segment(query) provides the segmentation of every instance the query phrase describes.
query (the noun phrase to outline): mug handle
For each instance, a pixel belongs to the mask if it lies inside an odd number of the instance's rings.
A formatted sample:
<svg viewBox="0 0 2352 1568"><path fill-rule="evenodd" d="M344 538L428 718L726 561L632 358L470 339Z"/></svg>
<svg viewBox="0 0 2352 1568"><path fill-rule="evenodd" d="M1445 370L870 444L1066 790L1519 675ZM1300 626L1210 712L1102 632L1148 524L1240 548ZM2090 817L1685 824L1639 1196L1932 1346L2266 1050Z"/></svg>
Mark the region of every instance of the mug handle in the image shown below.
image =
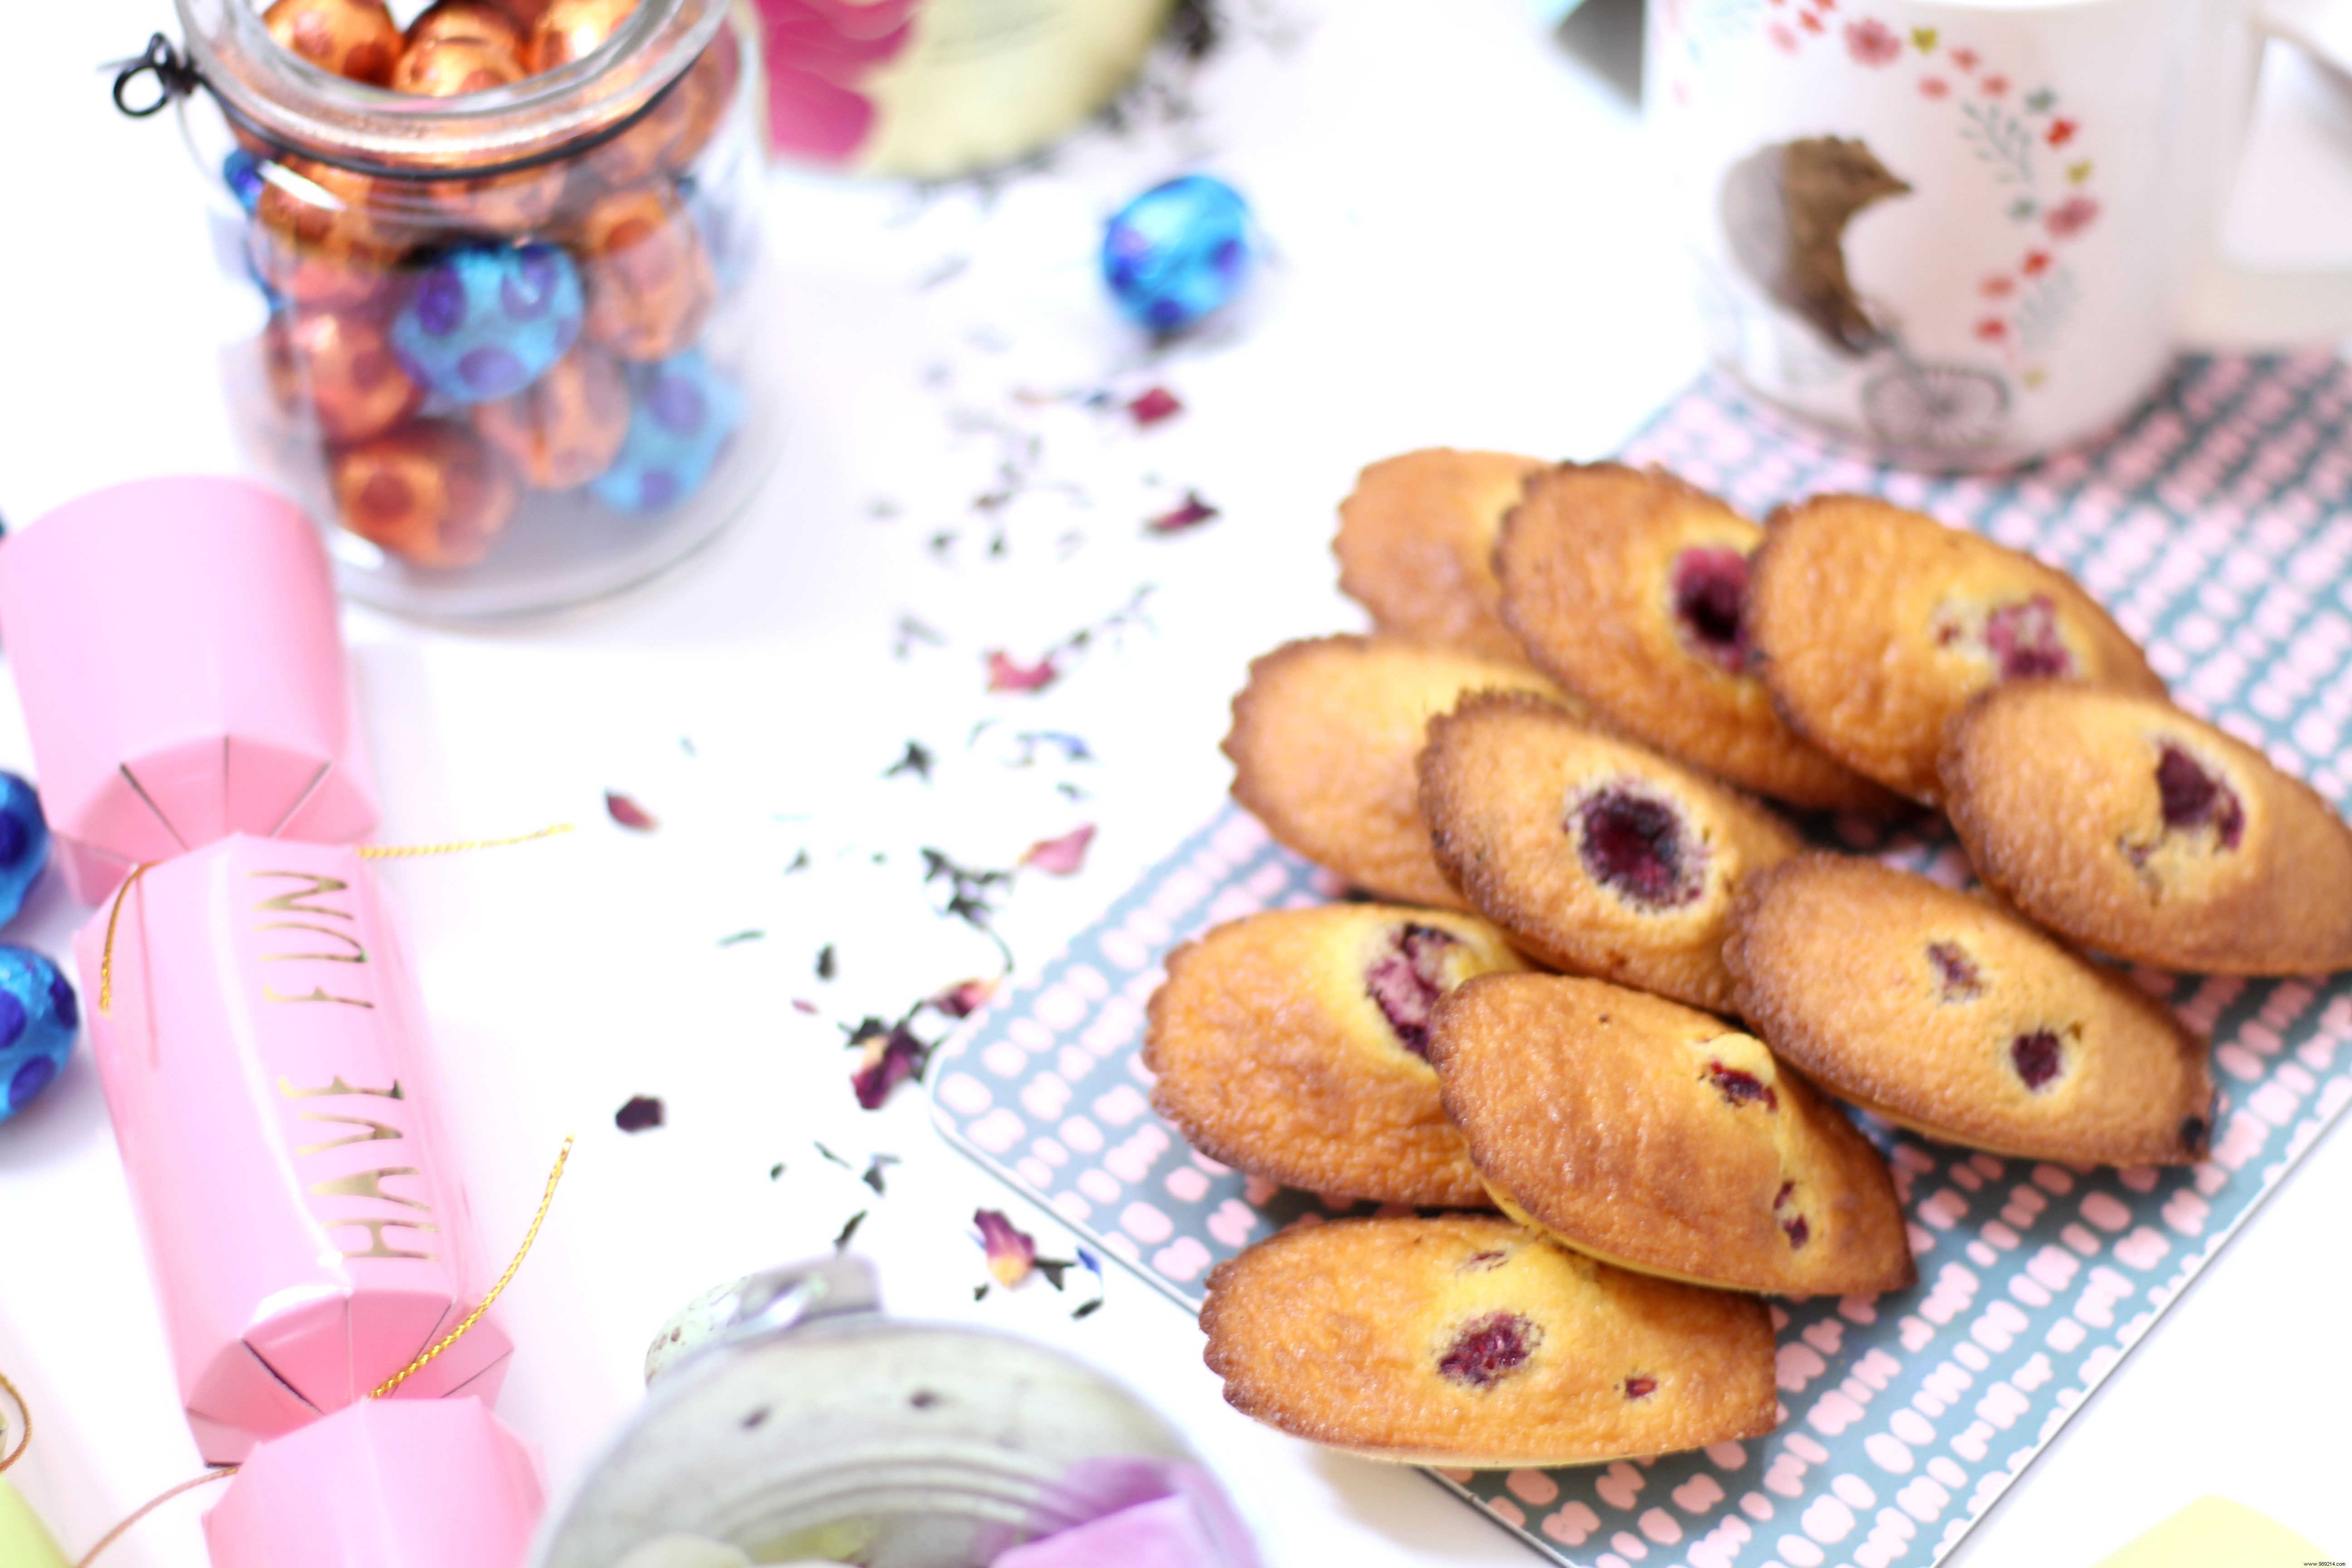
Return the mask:
<svg viewBox="0 0 2352 1568"><path fill-rule="evenodd" d="M2185 309L2181 337L2188 347L2242 351L2306 347L2352 336L2352 268L2335 270L2262 271L2241 268L2217 258L2209 259L2192 287ZM2352 0L2263 0L2254 25L2261 38L2275 37L2295 44L2352 91Z"/></svg>

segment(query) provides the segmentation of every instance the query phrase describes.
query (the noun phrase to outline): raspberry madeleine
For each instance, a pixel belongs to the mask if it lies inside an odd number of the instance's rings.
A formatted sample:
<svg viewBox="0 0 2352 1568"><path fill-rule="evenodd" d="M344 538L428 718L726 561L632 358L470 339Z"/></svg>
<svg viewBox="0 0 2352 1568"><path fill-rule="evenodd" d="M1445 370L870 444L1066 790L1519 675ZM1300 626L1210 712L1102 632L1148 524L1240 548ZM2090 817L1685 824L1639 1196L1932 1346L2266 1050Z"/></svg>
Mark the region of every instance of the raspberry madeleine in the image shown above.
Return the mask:
<svg viewBox="0 0 2352 1568"><path fill-rule="evenodd" d="M1507 1213L1606 1263L1693 1283L1788 1296L1867 1294L1908 1287L1917 1277L1886 1163L1838 1109L1780 1066L1763 1044L1705 1013L1601 981L1525 973L1492 976L1463 986L1438 1005L1430 1042L1446 1112L1466 1136L1473 1162Z"/></svg>
<svg viewBox="0 0 2352 1568"><path fill-rule="evenodd" d="M1546 467L1541 460L1502 453L1430 448L1390 458L1364 468L1354 489L1339 507L1339 523L1333 548L1339 563L1341 590L1365 606L1379 632L1493 659L1523 663L1526 656L1497 614L1499 593L1494 563L1495 543L1505 513L1520 499L1522 482Z"/></svg>
<svg viewBox="0 0 2352 1568"><path fill-rule="evenodd" d="M1738 981L1738 1005L1778 1054L1831 1092L1896 1123L1944 1141L2031 1159L2122 1165L2192 1163L2205 1152L2214 1092L2206 1048L2162 1005L2115 972L2095 965L1992 903L1872 860L1811 854L1752 879L1738 897L1727 959Z"/></svg>
<svg viewBox="0 0 2352 1568"><path fill-rule="evenodd" d="M1752 558L1766 531L1715 498L1660 471L1600 464L1559 466L1535 477L1504 526L1496 558L1502 586L1502 616L1534 663L1618 730L1730 783L1804 807L1891 811L1897 799L1790 731L1749 665L1742 618Z"/></svg>
<svg viewBox="0 0 2352 1568"><path fill-rule="evenodd" d="M1489 1206L1461 1137L1440 1108L1437 1076L1426 1059L1429 1016L1440 997L1474 975L1525 967L1495 928L1471 916L1365 903L1262 912L1219 927L1170 954L1166 979L1151 998L1143 1061L1156 1078L1151 1103L1206 1155L1255 1175L1321 1194L1427 1206Z"/></svg>
<svg viewBox="0 0 2352 1568"><path fill-rule="evenodd" d="M1223 1263L1210 1274L1201 1323L1207 1336L1205 1358L1235 1409L1296 1436L1372 1458L1473 1468L1549 1467L1656 1454L1768 1434L1777 1422L1773 1329L1761 1301L1633 1274L1580 1257L1509 1221L1484 1215L1350 1219L1291 1228Z"/></svg>
<svg viewBox="0 0 2352 1568"><path fill-rule="evenodd" d="M2317 792L2275 769L2259 751L2163 703L2075 687L2055 686L1997 691L1969 706L1947 736L1942 774L1952 820L1984 880L2028 917L2081 944L2132 961L2184 971L2271 975L2352 969L2352 831Z"/></svg>
<svg viewBox="0 0 2352 1568"><path fill-rule="evenodd" d="M1633 744L1600 734L1555 704L1527 695L1481 693L1430 724L1430 743L1420 758L1421 800L1439 863L1476 910L1503 929L1517 947L1549 966L1619 981L1702 1007L1726 1007L1731 989L1719 955L1731 892L1744 875L1798 852L1795 834L1762 806Z"/></svg>
<svg viewBox="0 0 2352 1568"><path fill-rule="evenodd" d="M2127 635L2065 574L1993 542L1874 498L1840 495L1817 498L1775 514L1754 563L1745 621L1755 667L1793 729L1854 770L1918 801L1938 804L1937 757L1947 721L1976 693L1996 684L2034 679L2069 679L2162 699L2166 689Z"/></svg>
<svg viewBox="0 0 2352 1568"><path fill-rule="evenodd" d="M1336 636L1288 644L1254 661L1248 682L1233 702L1233 723L1223 748L1236 768L1233 794L1285 846L1376 894L1408 902L1461 909L1463 900L1436 867L1418 806L1413 764L1430 716L1449 710L1466 691L1509 689L1557 695L1549 682L1522 664L1503 664L1393 639Z"/></svg>

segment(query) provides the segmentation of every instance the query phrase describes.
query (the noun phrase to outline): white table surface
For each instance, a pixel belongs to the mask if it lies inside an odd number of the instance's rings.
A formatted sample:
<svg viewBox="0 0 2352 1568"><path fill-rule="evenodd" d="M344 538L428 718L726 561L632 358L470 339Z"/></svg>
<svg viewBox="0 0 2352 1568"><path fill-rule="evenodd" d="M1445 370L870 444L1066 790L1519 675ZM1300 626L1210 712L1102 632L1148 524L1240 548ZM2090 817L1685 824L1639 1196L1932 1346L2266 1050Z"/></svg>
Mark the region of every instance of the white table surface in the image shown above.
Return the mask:
<svg viewBox="0 0 2352 1568"><path fill-rule="evenodd" d="M1542 37L1510 0L1247 0L1239 40L1195 84L1204 116L1119 140L1091 131L1047 174L931 196L791 174L773 185L789 429L778 469L745 520L684 570L593 614L475 634L347 616L385 806L382 842L492 835L568 818L583 830L559 843L387 868L405 901L467 1176L492 1252L519 1237L563 1133L581 1142L544 1237L499 1311L520 1345L500 1413L542 1447L559 1491L637 1401L644 1343L673 1308L722 1278L824 1249L852 1211L898 1311L1022 1329L1111 1368L1163 1405L1223 1471L1277 1564L1518 1564L1528 1549L1411 1472L1314 1451L1228 1411L1182 1313L1115 1269L1106 1309L1082 1322L1041 1282L976 1303L972 1208L999 1205L1065 1256L1070 1237L937 1140L912 1090L873 1115L853 1103L836 1026L991 967L986 942L937 916L915 853L928 844L986 866L1085 821L1101 829L1082 875L1019 878L999 923L1024 963L1041 961L1212 809L1228 776L1215 746L1245 659L1285 637L1359 624L1331 584L1330 510L1364 460L1438 442L1601 456L1700 367L1673 245L1655 222L1634 110L1605 74ZM210 370L225 294L205 249L197 176L169 124L118 119L92 67L171 23L161 0L18 0L0 73L0 510L16 526L82 490L141 475L236 467ZM2191 1496L2222 1491L2352 1551L2352 1489L2346 1487L2352 1144L2340 1131L2322 1144L1963 1548L1970 1568L2082 1567ZM39 1106L0 1131L0 1362L37 1406L42 1430L15 1479L74 1552L155 1491L197 1472L98 1087L85 1053ZM1238 331L1149 367L1099 300L1087 260L1103 213L1194 158L1246 188L1279 250ZM2231 247L2247 259L2352 261L2352 114L2309 70L2274 69ZM1147 619L1034 698L984 692L982 650L1028 657L1150 584ZM968 499L990 484L994 437L957 430L959 411L1009 418L1044 437L1045 489L1009 508L1005 554L990 558ZM1158 383L1189 409L1149 433L1073 407L1031 408L1013 393ZM110 1568L197 1568L199 1498L172 1503L109 1555ZM1013 770L1004 737L1026 728L1083 734L1096 762ZM61 955L84 912L49 887L9 937ZM1194 487L1223 515L1182 538L1147 539L1137 523ZM817 1139L853 1160L900 1155L883 1199L816 1156ZM605 788L627 790L663 821L649 837L617 830L600 807ZM667 1126L626 1137L612 1113L637 1092L666 1100ZM12 689L0 684L0 765L31 763ZM913 738L940 756L933 783L878 777ZM947 639L891 658L901 614ZM831 942L840 977L812 973Z"/></svg>

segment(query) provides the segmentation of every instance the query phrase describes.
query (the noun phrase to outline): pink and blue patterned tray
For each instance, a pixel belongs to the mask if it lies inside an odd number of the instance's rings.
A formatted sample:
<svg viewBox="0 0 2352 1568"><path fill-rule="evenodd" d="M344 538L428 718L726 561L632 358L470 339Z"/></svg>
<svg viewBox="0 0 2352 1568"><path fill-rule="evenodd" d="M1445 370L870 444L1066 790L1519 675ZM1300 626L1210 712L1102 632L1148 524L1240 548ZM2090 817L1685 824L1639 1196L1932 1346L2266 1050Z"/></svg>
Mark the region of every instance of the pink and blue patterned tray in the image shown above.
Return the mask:
<svg viewBox="0 0 2352 1568"><path fill-rule="evenodd" d="M1995 1158L1864 1125L1890 1154L1922 1277L1903 1294L1775 1306L1783 1422L1769 1438L1644 1461L1544 1471L1433 1473L1555 1560L1596 1568L1926 1568L1947 1554L2352 1099L2352 976L2267 982L2140 975L2213 1042L2223 1097L2210 1160L2190 1169L2089 1170ZM2338 805L2352 808L2352 368L2328 357L2189 360L2166 395L2102 447L2006 475L1940 478L1888 470L1787 428L1721 382L1706 381L1675 402L1625 452L1720 492L1750 514L1822 490L1874 491L2066 565L2138 637L2182 703L2259 746ZM1213 925L1263 909L1328 900L1341 889L1228 805L1058 956L939 1054L930 1071L935 1116L951 1141L1188 1307L1213 1263L1305 1216L1348 1210L1242 1175L1196 1154L1150 1110L1139 1052L1145 1006L1168 949ZM1824 839L1959 881L1967 863L1949 837L1880 837L1847 821Z"/></svg>

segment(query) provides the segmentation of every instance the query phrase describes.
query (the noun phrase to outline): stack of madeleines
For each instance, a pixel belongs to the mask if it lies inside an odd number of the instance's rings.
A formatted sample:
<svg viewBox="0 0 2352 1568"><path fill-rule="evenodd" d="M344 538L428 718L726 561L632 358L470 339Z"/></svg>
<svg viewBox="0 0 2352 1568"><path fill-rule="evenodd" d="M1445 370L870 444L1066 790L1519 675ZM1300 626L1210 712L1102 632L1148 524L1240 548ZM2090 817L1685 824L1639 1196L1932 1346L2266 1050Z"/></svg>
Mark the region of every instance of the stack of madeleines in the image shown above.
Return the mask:
<svg viewBox="0 0 2352 1568"><path fill-rule="evenodd" d="M2174 708L2134 641L2065 574L1973 534L1865 496L1819 496L1759 524L1664 473L1431 449L1373 464L1339 510L1341 582L1379 630L1288 644L1255 662L1226 742L1237 796L1277 839L1381 900L1264 912L1176 950L1149 1011L1155 1107L1211 1157L1284 1185L1440 1213L1296 1226L1218 1267L1202 1315L1209 1361L1237 1408L1297 1436L1373 1457L1459 1466L1547 1466L1646 1455L1763 1434L1776 1424L1771 1298L1875 1293L1914 1285L1916 1272L1887 1164L1833 1100L1939 1141L2023 1158L2099 1164L2189 1163L2204 1153L2214 1099L2206 1044L2099 954L2173 970L2267 975L2352 968L2352 834L2322 798L2238 741ZM1990 896L1965 893L1874 860L1814 851L1760 797L1806 811L1945 811Z"/></svg>

